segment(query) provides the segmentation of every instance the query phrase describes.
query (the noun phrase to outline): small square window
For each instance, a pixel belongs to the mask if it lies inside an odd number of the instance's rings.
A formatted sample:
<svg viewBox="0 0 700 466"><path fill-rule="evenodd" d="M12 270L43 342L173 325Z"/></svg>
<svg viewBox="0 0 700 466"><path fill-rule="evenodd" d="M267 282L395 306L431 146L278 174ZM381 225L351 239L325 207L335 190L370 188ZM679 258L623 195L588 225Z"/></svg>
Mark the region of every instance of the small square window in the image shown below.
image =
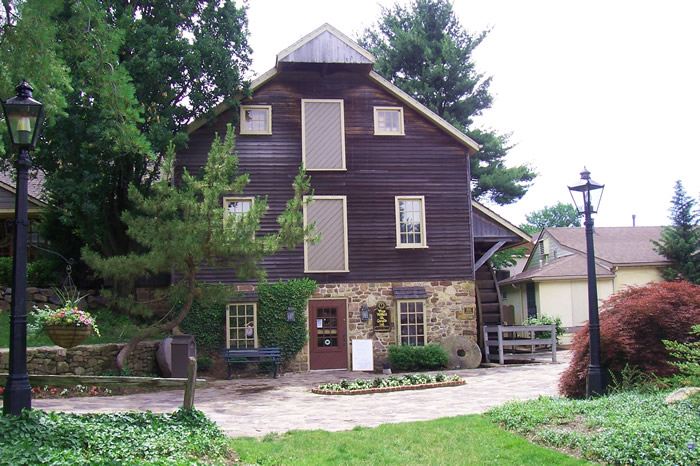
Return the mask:
<svg viewBox="0 0 700 466"><path fill-rule="evenodd" d="M250 134L267 135L271 134L271 106L241 106L240 123L240 134Z"/></svg>
<svg viewBox="0 0 700 466"><path fill-rule="evenodd" d="M399 107L374 107L374 135L404 135L403 109Z"/></svg>
<svg viewBox="0 0 700 466"><path fill-rule="evenodd" d="M228 218L233 217L231 225L235 225L236 220L246 214L251 208L253 202L253 198L244 198L226 197L223 199L224 209L224 221Z"/></svg>

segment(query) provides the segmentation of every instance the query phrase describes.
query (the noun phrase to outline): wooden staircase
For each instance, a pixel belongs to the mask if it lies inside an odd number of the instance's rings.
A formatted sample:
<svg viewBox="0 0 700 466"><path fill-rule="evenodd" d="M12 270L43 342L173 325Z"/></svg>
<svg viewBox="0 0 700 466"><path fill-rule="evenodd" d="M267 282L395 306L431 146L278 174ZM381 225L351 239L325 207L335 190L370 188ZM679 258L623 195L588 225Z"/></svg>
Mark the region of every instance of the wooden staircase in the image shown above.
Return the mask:
<svg viewBox="0 0 700 466"><path fill-rule="evenodd" d="M501 295L496 278L495 273L487 262L478 269L475 274L476 284L476 292L478 312L478 340L483 356L485 353L483 331L483 325L501 325L503 322L503 308ZM489 335L489 340L492 340L491 335ZM498 335L494 334L495 340Z"/></svg>

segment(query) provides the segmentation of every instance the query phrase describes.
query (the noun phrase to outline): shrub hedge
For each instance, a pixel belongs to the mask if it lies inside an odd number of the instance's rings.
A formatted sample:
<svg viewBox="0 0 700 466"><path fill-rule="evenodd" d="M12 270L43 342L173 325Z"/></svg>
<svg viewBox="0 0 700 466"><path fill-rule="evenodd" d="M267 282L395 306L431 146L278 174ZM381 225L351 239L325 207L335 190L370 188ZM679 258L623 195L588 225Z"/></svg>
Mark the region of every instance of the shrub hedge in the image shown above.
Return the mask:
<svg viewBox="0 0 700 466"><path fill-rule="evenodd" d="M395 369L408 371L417 370L431 370L440 369L446 367L449 361L449 357L446 351L440 346L433 344L422 346L415 346L403 345L399 346L393 345L389 346L388 360Z"/></svg>

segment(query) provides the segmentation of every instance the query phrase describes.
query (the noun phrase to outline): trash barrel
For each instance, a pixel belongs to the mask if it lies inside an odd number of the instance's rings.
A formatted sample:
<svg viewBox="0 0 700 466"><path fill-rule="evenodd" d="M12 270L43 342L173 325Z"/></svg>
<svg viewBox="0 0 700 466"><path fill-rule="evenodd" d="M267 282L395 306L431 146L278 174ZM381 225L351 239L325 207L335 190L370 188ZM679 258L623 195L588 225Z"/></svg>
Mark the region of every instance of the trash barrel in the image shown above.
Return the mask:
<svg viewBox="0 0 700 466"><path fill-rule="evenodd" d="M171 377L178 378L186 378L189 359L190 356L196 358L196 343L193 335L178 335L172 337L171 348Z"/></svg>

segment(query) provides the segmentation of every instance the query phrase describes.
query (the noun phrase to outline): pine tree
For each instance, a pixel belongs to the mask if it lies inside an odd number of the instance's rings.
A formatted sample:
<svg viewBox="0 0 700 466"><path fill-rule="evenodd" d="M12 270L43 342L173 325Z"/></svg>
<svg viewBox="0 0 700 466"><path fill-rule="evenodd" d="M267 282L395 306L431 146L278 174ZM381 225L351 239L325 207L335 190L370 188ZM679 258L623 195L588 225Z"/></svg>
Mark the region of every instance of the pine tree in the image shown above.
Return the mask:
<svg viewBox="0 0 700 466"><path fill-rule="evenodd" d="M697 210L695 210L696 201L687 195L680 180L675 184L675 192L670 210L671 214L672 225L662 231L660 241L653 241L655 250L673 263L670 267L662 271L663 277L668 281L683 279L700 285L700 217Z"/></svg>
<svg viewBox="0 0 700 466"><path fill-rule="evenodd" d="M471 35L462 27L454 13L451 2L447 0L414 0L406 7L397 4L392 8L383 8L380 18L375 26L365 31L359 42L376 56L375 71L476 141L482 147L470 160L474 199L488 199L499 204L508 204L516 201L524 195L537 174L526 165L507 167L503 162L511 146L508 134L500 134L490 130L481 130L473 126L473 118L492 106L493 98L488 90L492 79L478 72L472 57L473 52L487 36L488 30Z"/></svg>
<svg viewBox="0 0 700 466"><path fill-rule="evenodd" d="M129 189L130 200L136 209L123 213L122 220L127 225L129 237L139 245L139 252L109 257L104 257L87 247L83 248L83 260L103 277L129 281L139 278L172 271L175 277L180 277L171 287L170 292L184 297L184 303L175 317L168 322L152 326L135 335L117 357L117 366L122 369L129 354L140 341L153 335L171 330L181 323L188 313L196 296L202 293L203 286L194 279L203 265L218 268L233 268L240 280L263 280L266 271L258 266L264 257L274 254L284 247L291 248L308 238L313 226L303 227L302 207L305 203L304 196L310 189L310 180L301 169L293 182L294 196L278 219L280 229L276 234L257 235L261 220L267 209L266 198L256 198L249 211L241 216L227 216L222 205L222 196L241 194L249 179L248 174L238 174L237 158L232 155L235 142L234 132L229 124L225 140L215 138L200 177L193 177L185 170L179 183L172 183L175 154L174 146L170 144L164 163L164 178L154 184L152 192L146 197L133 184Z"/></svg>

